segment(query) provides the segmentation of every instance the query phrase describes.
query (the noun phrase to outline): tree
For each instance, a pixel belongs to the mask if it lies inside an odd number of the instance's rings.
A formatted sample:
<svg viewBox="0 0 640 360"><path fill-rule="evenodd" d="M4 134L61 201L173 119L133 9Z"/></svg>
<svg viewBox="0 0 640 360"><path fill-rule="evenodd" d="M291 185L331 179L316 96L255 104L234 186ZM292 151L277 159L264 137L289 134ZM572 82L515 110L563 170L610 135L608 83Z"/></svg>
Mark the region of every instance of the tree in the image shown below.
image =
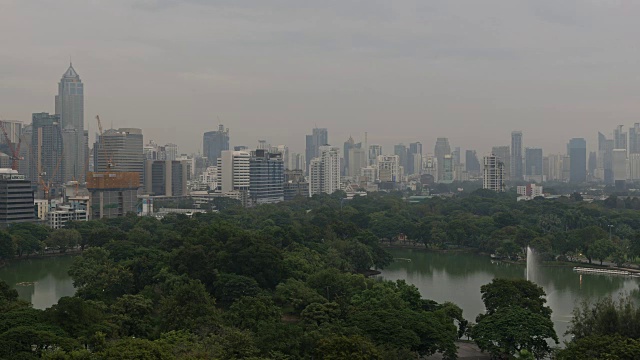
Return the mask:
<svg viewBox="0 0 640 360"><path fill-rule="evenodd" d="M334 335L329 337L321 339L317 344L316 353L319 359L328 360L339 360L343 359L364 360L382 359L380 350L370 341L364 337L355 335L351 336L338 335Z"/></svg>
<svg viewBox="0 0 640 360"><path fill-rule="evenodd" d="M133 278L130 270L119 264L114 263L109 257L109 252L101 248L91 248L84 252L83 255L75 258L68 273L73 277L74 285L78 291L78 295L86 299L112 300L129 292L133 286Z"/></svg>
<svg viewBox="0 0 640 360"><path fill-rule="evenodd" d="M640 358L640 341L636 339L615 335L601 335L599 336L591 336L572 341L568 344L566 348L559 351L557 355L557 360L590 359L610 359L631 360Z"/></svg>
<svg viewBox="0 0 640 360"><path fill-rule="evenodd" d="M53 231L45 241L48 246L56 249L63 253L67 251L68 248L72 248L80 244L82 238L80 234L77 230L63 229L60 229Z"/></svg>
<svg viewBox="0 0 640 360"><path fill-rule="evenodd" d="M153 322L152 315L154 311L153 302L142 295L133 295L127 294L117 299L111 307L111 311L113 315L112 321L117 325L118 330L122 336L146 337L150 335L153 328Z"/></svg>
<svg viewBox="0 0 640 360"><path fill-rule="evenodd" d="M521 279L494 279L491 283L481 286L482 299L487 310L486 314L490 315L501 308L510 307L521 307L549 318L552 310L545 304L546 302L544 290L539 286L527 280Z"/></svg>
<svg viewBox="0 0 640 360"><path fill-rule="evenodd" d="M254 297L242 297L232 304L225 316L231 325L243 329L247 329L256 331L261 323L270 322L279 322L281 318L281 310L273 302L270 297L262 295Z"/></svg>
<svg viewBox="0 0 640 360"><path fill-rule="evenodd" d="M6 260L7 259L12 259L15 255L16 251L16 247L14 242L10 234L3 230L0 230L0 259Z"/></svg>
<svg viewBox="0 0 640 360"><path fill-rule="evenodd" d="M165 331L186 329L193 330L197 329L208 324L212 326L216 324L216 313L214 308L215 300L210 297L203 284L198 280L191 280L186 277L171 279L172 284L169 284L168 294L163 297L160 302L159 311L161 319L161 330Z"/></svg>
<svg viewBox="0 0 640 360"><path fill-rule="evenodd" d="M603 261L615 251L615 246L612 241L607 238L602 238L595 241L591 247L589 251L590 255L599 260L601 266L603 263Z"/></svg>

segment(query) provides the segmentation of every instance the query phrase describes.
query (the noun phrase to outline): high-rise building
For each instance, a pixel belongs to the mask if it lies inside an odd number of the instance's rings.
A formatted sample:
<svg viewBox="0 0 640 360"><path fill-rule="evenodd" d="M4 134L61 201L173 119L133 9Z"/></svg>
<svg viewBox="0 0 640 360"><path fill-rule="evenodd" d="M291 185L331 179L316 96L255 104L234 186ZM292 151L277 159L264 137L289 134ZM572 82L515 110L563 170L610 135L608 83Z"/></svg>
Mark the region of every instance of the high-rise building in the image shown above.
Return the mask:
<svg viewBox="0 0 640 360"><path fill-rule="evenodd" d="M513 131L511 134L511 167L510 172L511 180L519 181L523 179L523 155L522 151L523 147L522 140L522 131Z"/></svg>
<svg viewBox="0 0 640 360"><path fill-rule="evenodd" d="M355 147L350 148L347 155L347 159L349 166L346 172L348 176L352 177L356 177L360 176L361 169L367 166L366 155L365 149L361 148L360 143L357 143Z"/></svg>
<svg viewBox="0 0 640 360"><path fill-rule="evenodd" d="M137 191L140 186L140 177L138 173L132 172L101 172L99 173L91 172L87 174L87 188L90 194L89 203L90 204L89 213L91 219L110 218L123 216L131 212L136 212L138 202L137 195Z"/></svg>
<svg viewBox="0 0 640 360"><path fill-rule="evenodd" d="M504 163L497 155L492 154L483 157L483 189L486 189L498 192L505 192L505 180L504 182L505 170Z"/></svg>
<svg viewBox="0 0 640 360"><path fill-rule="evenodd" d="M320 157L320 147L329 145L328 130L325 128L314 128L311 135L306 135L306 152L305 150L306 167L309 168L309 165L312 159Z"/></svg>
<svg viewBox="0 0 640 360"><path fill-rule="evenodd" d="M478 175L482 173L482 169L475 150L466 150L465 155L465 159L466 171L470 174L474 175Z"/></svg>
<svg viewBox="0 0 640 360"><path fill-rule="evenodd" d="M569 177L569 166L570 162L568 156L563 154L552 154L547 157L547 169L546 171L547 181L560 181L564 182L568 181Z"/></svg>
<svg viewBox="0 0 640 360"><path fill-rule="evenodd" d="M408 150L405 145L401 143L401 144L394 145L394 155L398 156L399 164L404 170L406 173L407 169Z"/></svg>
<svg viewBox="0 0 640 360"><path fill-rule="evenodd" d="M524 175L526 180L528 181L543 182L543 152L541 148L525 148L525 168Z"/></svg>
<svg viewBox="0 0 640 360"><path fill-rule="evenodd" d="M34 205L34 194L30 181L16 171L8 168L2 168L0 171L0 225L5 226L12 223L31 222L36 220Z"/></svg>
<svg viewBox="0 0 640 360"><path fill-rule="evenodd" d="M640 123L635 123L633 127L629 128L629 154L636 154L640 153Z"/></svg>
<svg viewBox="0 0 640 360"><path fill-rule="evenodd" d="M58 85L58 94L55 98L55 111L60 117L61 129L66 133L64 137L66 141L63 167L65 171L63 179L67 181L74 179L80 181L84 181L86 171L87 139L85 139L84 118L84 89L83 84L79 76L71 64L63 75Z"/></svg>
<svg viewBox="0 0 640 360"><path fill-rule="evenodd" d="M633 154L629 154L629 178L634 181L640 180L640 153L631 153Z"/></svg>
<svg viewBox="0 0 640 360"><path fill-rule="evenodd" d="M323 193L330 194L340 189L340 163L339 148L328 146L321 146L319 150L321 155L311 160L309 167L310 178L309 187L310 196Z"/></svg>
<svg viewBox="0 0 640 360"><path fill-rule="evenodd" d="M443 171L440 182L443 183L452 183L455 179L455 168L454 159L453 155L449 154L444 156L442 169Z"/></svg>
<svg viewBox="0 0 640 360"><path fill-rule="evenodd" d="M14 145L18 143L22 134L23 123L21 121L13 120L0 120L0 123L6 132L10 142ZM7 145L7 139L0 133L0 145Z"/></svg>
<svg viewBox="0 0 640 360"><path fill-rule="evenodd" d="M342 176L346 176L349 172L349 152L351 148L355 147L355 143L354 139L350 136L348 140L343 144L343 156L341 166L342 164L342 169L341 174ZM352 177L354 175L348 174Z"/></svg>
<svg viewBox="0 0 640 360"><path fill-rule="evenodd" d="M132 128L107 129L102 135L99 135L94 147L94 168L95 172L135 172L139 174L140 178L140 183L143 183L144 163L144 156L143 135L141 129Z"/></svg>
<svg viewBox="0 0 640 360"><path fill-rule="evenodd" d="M620 181L625 182L628 177L627 174L628 170L627 155L627 149L613 149L613 171L614 183Z"/></svg>
<svg viewBox="0 0 640 360"><path fill-rule="evenodd" d="M213 165L217 164L217 160L221 155L222 151L229 151L229 128L225 129L221 123L217 131L213 131L205 132L203 136L203 154L208 160L209 165Z"/></svg>
<svg viewBox="0 0 640 360"><path fill-rule="evenodd" d="M408 175L419 174L421 169L422 157L422 144L419 142L409 143L409 147L407 153L407 158L406 163L407 161L405 172Z"/></svg>
<svg viewBox="0 0 640 360"><path fill-rule="evenodd" d="M504 180L506 181L510 176L511 172L511 155L510 146L494 146L492 149L492 154L498 157L502 163L504 168L505 172Z"/></svg>
<svg viewBox="0 0 640 360"><path fill-rule="evenodd" d="M592 151L593 152L589 152L588 161L588 168L587 166L588 171L588 175L590 179L593 178L595 173L596 173L597 163L597 157L596 152Z"/></svg>
<svg viewBox="0 0 640 360"><path fill-rule="evenodd" d="M605 135L599 132L598 135L598 152L596 162L596 170L594 174L594 177L603 181L607 184L611 185L613 184L613 180L612 159L614 146L615 144L613 139L607 139Z"/></svg>
<svg viewBox="0 0 640 360"><path fill-rule="evenodd" d="M434 179L437 181L441 180L444 175L443 167L444 165L444 156L451 154L451 148L449 143L448 138L440 137L442 138L437 138L436 143L434 149L434 154L437 160L438 171L437 172L438 178Z"/></svg>
<svg viewBox="0 0 640 360"><path fill-rule="evenodd" d="M285 170L284 195L284 200L289 201L294 199L299 196L305 197L309 197L309 184L304 175L304 171L299 169L294 170Z"/></svg>
<svg viewBox="0 0 640 360"><path fill-rule="evenodd" d="M31 169L32 181L38 184L59 185L63 183L64 179L63 154L64 154L63 139L63 133L60 124L60 119L59 115L51 115L47 113L34 113L32 116L32 123L31 156L32 154Z"/></svg>
<svg viewBox="0 0 640 360"><path fill-rule="evenodd" d="M623 125L618 125L614 130L614 149L627 149L627 134L623 129Z"/></svg>
<svg viewBox="0 0 640 360"><path fill-rule="evenodd" d="M380 182L392 182L396 183L402 181L402 172L400 164L400 159L399 155L380 155L377 160L378 178Z"/></svg>
<svg viewBox="0 0 640 360"><path fill-rule="evenodd" d="M568 146L568 154L570 158L570 170L569 181L572 183L582 183L586 181L586 143L585 139L581 138L574 138L569 141Z"/></svg>
<svg viewBox="0 0 640 360"><path fill-rule="evenodd" d="M422 174L427 175L429 175L433 177L433 181L435 182L439 179L438 168L439 168L438 163L437 157L431 154L427 154L425 158L423 158L422 170Z"/></svg>
<svg viewBox="0 0 640 360"><path fill-rule="evenodd" d="M285 182L283 153L271 153L266 150L257 149L251 153L250 164L250 178L249 195L252 205L275 203L284 201L284 180Z"/></svg>
<svg viewBox="0 0 640 360"><path fill-rule="evenodd" d="M452 150L452 155L454 163L454 166L461 164L461 151L460 147L455 147L453 151Z"/></svg>
<svg viewBox="0 0 640 360"><path fill-rule="evenodd" d="M150 195L159 196L187 196L188 163L175 160L146 160L145 165L144 178L145 192Z"/></svg>
<svg viewBox="0 0 640 360"><path fill-rule="evenodd" d="M166 155L166 160L168 160L172 161L177 159L178 155L178 148L177 144L169 143L164 146Z"/></svg>
<svg viewBox="0 0 640 360"><path fill-rule="evenodd" d="M380 155L382 155L382 147L381 145L373 144L374 145L370 145L368 151L369 151L369 155L368 157L370 166L376 164L377 158Z"/></svg>

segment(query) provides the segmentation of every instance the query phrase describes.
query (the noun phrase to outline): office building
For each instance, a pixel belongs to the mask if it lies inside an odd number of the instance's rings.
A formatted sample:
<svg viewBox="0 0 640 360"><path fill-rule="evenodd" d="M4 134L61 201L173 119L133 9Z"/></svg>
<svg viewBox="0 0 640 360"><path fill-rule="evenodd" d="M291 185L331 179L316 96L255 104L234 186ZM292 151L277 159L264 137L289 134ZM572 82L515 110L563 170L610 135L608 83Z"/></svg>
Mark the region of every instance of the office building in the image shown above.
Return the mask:
<svg viewBox="0 0 640 360"><path fill-rule="evenodd" d="M437 181L439 177L438 168L439 168L438 163L438 158L431 154L427 154L423 159L422 170L422 174L424 174L429 175L433 177L434 182L438 182Z"/></svg>
<svg viewBox="0 0 640 360"><path fill-rule="evenodd" d="M627 173L629 168L627 160L627 149L613 149L613 170L614 184L620 181L625 182L628 177Z"/></svg>
<svg viewBox="0 0 640 360"><path fill-rule="evenodd" d="M525 180L530 181L534 181L540 183L544 180L543 177L543 152L541 148L525 148L525 161L524 176Z"/></svg>
<svg viewBox="0 0 640 360"><path fill-rule="evenodd" d="M284 200L289 201L294 199L300 196L305 197L309 197L309 184L304 175L303 170L295 169L297 170L285 170L284 195Z"/></svg>
<svg viewBox="0 0 640 360"><path fill-rule="evenodd" d="M454 159L453 155L449 154L444 156L443 160L442 173L440 177L440 183L452 183L455 178L455 170Z"/></svg>
<svg viewBox="0 0 640 360"><path fill-rule="evenodd" d="M597 166L597 152L591 151L590 153L589 151L588 162L588 168L587 166L589 179L594 179L595 177L596 170Z"/></svg>
<svg viewBox="0 0 640 360"><path fill-rule="evenodd" d="M21 121L11 120L0 120L0 126L2 126L6 132L8 138L10 143L16 145L20 142L20 137L22 134L23 124ZM2 134L0 134L0 145L8 145L6 137Z"/></svg>
<svg viewBox="0 0 640 360"><path fill-rule="evenodd" d="M320 147L325 146L329 144L328 134L328 130L325 128L314 128L311 135L306 135L306 147L305 152L306 166L309 170L309 165L312 159L320 157Z"/></svg>
<svg viewBox="0 0 640 360"><path fill-rule="evenodd" d="M140 186L140 174L136 172L91 172L87 174L87 188L89 192L89 215L90 219L110 218L123 216L131 212L137 212L137 191Z"/></svg>
<svg viewBox="0 0 640 360"><path fill-rule="evenodd" d="M365 149L361 148L359 143L350 149L347 157L349 166L346 173L349 176L355 178L360 177L361 169L367 166L367 162Z"/></svg>
<svg viewBox="0 0 640 360"><path fill-rule="evenodd" d="M354 176L350 174L349 173L349 151L356 146L354 139L350 136L348 140L343 144L343 153L342 164L341 162L342 168L341 175L344 176Z"/></svg>
<svg viewBox="0 0 640 360"><path fill-rule="evenodd" d="M188 195L187 183L188 179L188 163L175 160L146 160L145 164L144 179L145 193L149 195L158 196L184 196Z"/></svg>
<svg viewBox="0 0 640 360"><path fill-rule="evenodd" d="M340 165L339 148L328 146L321 146L319 150L321 155L311 160L309 167L309 172L310 176L309 183L309 190L310 196L323 193L330 194L340 189Z"/></svg>
<svg viewBox="0 0 640 360"><path fill-rule="evenodd" d="M143 182L144 162L143 137L141 129L133 128L108 129L101 135L99 135L94 147L94 168L95 172L135 172L139 174L140 178L140 182Z"/></svg>
<svg viewBox="0 0 640 360"><path fill-rule="evenodd" d="M84 91L83 84L79 76L71 64L63 75L58 85L58 94L55 98L55 112L60 118L60 126L65 135L64 137L65 143L64 165L63 163L64 172L63 181L69 181L73 179L80 181L84 181L86 170L86 162L88 137L84 127Z"/></svg>
<svg viewBox="0 0 640 360"><path fill-rule="evenodd" d="M57 115L51 115L47 113L34 113L32 116L32 128L31 153L32 157L30 174L33 178L29 179L37 184L59 185L63 183L64 177L63 156L65 151L63 145L63 133L60 124L60 117Z"/></svg>
<svg viewBox="0 0 640 360"><path fill-rule="evenodd" d="M627 149L627 134L623 129L623 125L618 125L614 130L614 149Z"/></svg>
<svg viewBox="0 0 640 360"><path fill-rule="evenodd" d="M404 144L398 144L394 146L394 155L398 156L399 166L401 167L406 171L407 169L408 149Z"/></svg>
<svg viewBox="0 0 640 360"><path fill-rule="evenodd" d="M13 223L32 222L36 220L36 215L34 205L34 195L30 181L16 171L9 168L2 168L0 171L0 225L6 226Z"/></svg>
<svg viewBox="0 0 640 360"><path fill-rule="evenodd" d="M510 159L511 163L510 176L512 181L518 181L523 179L523 158L522 131L513 131L511 134L511 153Z"/></svg>
<svg viewBox="0 0 640 360"><path fill-rule="evenodd" d="M402 181L402 168L400 165L400 159L399 155L380 155L377 160L377 164L378 178L379 182L390 182L397 183Z"/></svg>
<svg viewBox="0 0 640 360"><path fill-rule="evenodd" d="M285 162L286 168L288 170L302 170L305 175L306 173L306 166L305 155L301 153L299 153L291 152L289 156L288 161Z"/></svg>
<svg viewBox="0 0 640 360"><path fill-rule="evenodd" d="M498 192L504 192L506 188L504 179L505 175L505 168L504 163L497 155L492 154L483 157L483 189L486 189Z"/></svg>
<svg viewBox="0 0 640 360"><path fill-rule="evenodd" d="M284 191L285 173L283 155L282 153L272 153L263 149L258 149L251 152L250 163L250 177L249 196L251 201L251 205L255 205L273 203L284 201Z"/></svg>
<svg viewBox="0 0 640 360"><path fill-rule="evenodd" d="M572 183L582 183L586 181L586 143L585 139L581 138L574 138L569 141L568 146L568 153L570 160L570 170L569 181Z"/></svg>
<svg viewBox="0 0 640 360"><path fill-rule="evenodd" d="M628 158L629 165L629 178L633 181L635 181L640 180L640 153L632 153L628 155L629 159Z"/></svg>
<svg viewBox="0 0 640 360"><path fill-rule="evenodd" d="M615 147L615 143L613 139L607 139L605 135L599 132L598 135L598 152L596 162L596 170L594 174L594 177L603 181L608 185L613 185L613 172L612 168L613 164L613 150Z"/></svg>
<svg viewBox="0 0 640 360"><path fill-rule="evenodd" d="M223 125L219 125L218 131L213 131L205 132L203 136L203 156L207 158L209 165L217 165L217 160L221 155L222 151L229 151L229 128L225 129Z"/></svg>
<svg viewBox="0 0 640 360"><path fill-rule="evenodd" d="M369 152L368 160L369 162L368 166L375 165L378 156L382 155L382 147L381 145L373 144L374 145L370 145L368 150Z"/></svg>
<svg viewBox="0 0 640 360"><path fill-rule="evenodd" d="M474 175L478 175L482 173L482 168L479 161L475 150L466 150L465 155L465 160L466 170L469 174Z"/></svg>
<svg viewBox="0 0 640 360"><path fill-rule="evenodd" d="M407 156L405 172L408 175L419 174L421 169L422 156L423 150L421 142L413 142L415 143L410 143L407 152Z"/></svg>
<svg viewBox="0 0 640 360"><path fill-rule="evenodd" d="M451 148L449 143L448 138L437 138L436 143L434 149L434 153L437 160L437 164L438 168L436 181L441 181L444 174L443 168L444 164L444 156L451 154Z"/></svg>

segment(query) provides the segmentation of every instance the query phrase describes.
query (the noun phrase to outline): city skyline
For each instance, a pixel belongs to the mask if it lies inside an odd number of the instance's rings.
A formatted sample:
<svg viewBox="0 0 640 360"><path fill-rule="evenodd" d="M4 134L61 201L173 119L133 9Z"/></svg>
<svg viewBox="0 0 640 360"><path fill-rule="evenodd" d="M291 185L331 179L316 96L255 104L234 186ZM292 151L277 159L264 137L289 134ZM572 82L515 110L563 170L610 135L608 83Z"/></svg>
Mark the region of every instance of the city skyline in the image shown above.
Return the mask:
<svg viewBox="0 0 640 360"><path fill-rule="evenodd" d="M369 141L388 148L398 143L422 142L429 149L439 136L484 154L516 128L524 132L528 143L551 153L561 152L568 138L585 137L590 151L595 149L597 130L613 128L614 124L633 124L637 116L636 95L640 87L628 74L634 73L640 50L627 46L638 27L633 14L640 4L631 3L526 1L517 4L440 2L427 5L400 0L392 6L378 2L358 3L351 1L309 4L286 1L273 6L250 0L241 4L189 1L74 2L62 0L54 4L8 1L0 17L5 48L0 59L0 116L27 122L33 112L54 112L50 99L63 66L70 57L86 84L85 119L92 141L97 127L91 119L97 114L114 127L144 128L146 137L161 143L176 142L184 152L196 152L202 147L197 137L223 123L233 131L233 144L252 146L260 137L300 152L304 147L304 133L314 126L330 129L329 137L337 140L368 131ZM70 17L75 19L43 32L44 19Z"/></svg>

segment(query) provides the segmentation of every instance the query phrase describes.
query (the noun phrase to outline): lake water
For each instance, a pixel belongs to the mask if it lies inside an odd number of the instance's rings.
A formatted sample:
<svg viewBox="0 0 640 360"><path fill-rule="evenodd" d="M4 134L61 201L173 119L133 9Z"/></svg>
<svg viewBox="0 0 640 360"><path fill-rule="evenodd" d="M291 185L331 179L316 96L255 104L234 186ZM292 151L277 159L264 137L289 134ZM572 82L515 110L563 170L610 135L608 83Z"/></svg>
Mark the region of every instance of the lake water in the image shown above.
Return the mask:
<svg viewBox="0 0 640 360"><path fill-rule="evenodd" d="M45 309L56 303L61 297L74 295L75 291L71 277L67 274L73 260L73 256L59 256L36 259L28 259L11 262L0 269L0 279L3 280L18 291L20 298L31 302L36 309ZM20 283L29 283L27 284L17 285Z"/></svg>
<svg viewBox="0 0 640 360"><path fill-rule="evenodd" d="M481 299L480 287L495 278L525 278L525 265L492 261L491 257L468 253L438 253L415 249L390 249L391 254L397 259L387 269L383 270L380 276L388 280L404 279L409 283L418 287L423 297L440 302L450 301L461 307L465 318L474 322L477 315L484 311L484 305ZM562 339L571 319L574 307L584 299L595 299L611 295L616 298L622 293L632 293L637 295L640 279L619 276L588 274L580 274L573 271L571 267L547 266L537 266L530 277L532 281L543 287L547 295L547 303L553 311L552 317L558 336Z"/></svg>

